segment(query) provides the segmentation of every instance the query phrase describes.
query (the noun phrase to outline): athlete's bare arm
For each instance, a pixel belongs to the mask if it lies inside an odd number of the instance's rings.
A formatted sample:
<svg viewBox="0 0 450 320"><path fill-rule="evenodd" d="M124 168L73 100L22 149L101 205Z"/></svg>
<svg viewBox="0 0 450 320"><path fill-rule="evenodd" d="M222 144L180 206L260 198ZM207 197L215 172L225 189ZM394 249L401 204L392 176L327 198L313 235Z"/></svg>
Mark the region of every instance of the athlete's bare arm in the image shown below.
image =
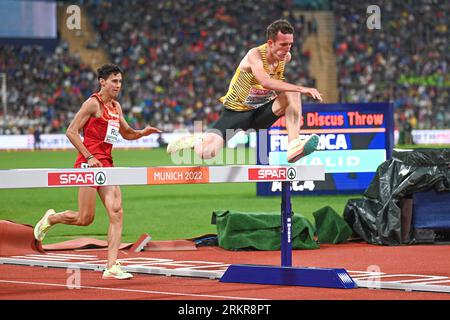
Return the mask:
<svg viewBox="0 0 450 320"><path fill-rule="evenodd" d="M79 134L87 122L90 117L97 117L101 116L101 112L99 103L96 99L90 98L84 102L67 129L66 135L70 141L81 154L87 159L91 154L84 145L81 139ZM93 158L88 161L89 165L95 167L102 166L100 162L97 159Z"/></svg>
<svg viewBox="0 0 450 320"><path fill-rule="evenodd" d="M317 100L321 101L323 100L319 92L314 88L309 88L292 84L290 83L275 79L270 78L270 77L264 69L261 54L257 48L252 48L242 60L240 65L240 69L247 72L252 72L256 79L264 88L273 90L279 92L299 92L308 95ZM290 60L290 55L286 58Z"/></svg>
<svg viewBox="0 0 450 320"><path fill-rule="evenodd" d="M119 103L115 102L118 106L119 112L119 117L120 127L119 131L122 137L127 140L135 140L140 138L144 136L147 136L153 133L161 133L162 131L156 128L148 126L141 130L136 130L130 127L129 125L123 116L122 109Z"/></svg>

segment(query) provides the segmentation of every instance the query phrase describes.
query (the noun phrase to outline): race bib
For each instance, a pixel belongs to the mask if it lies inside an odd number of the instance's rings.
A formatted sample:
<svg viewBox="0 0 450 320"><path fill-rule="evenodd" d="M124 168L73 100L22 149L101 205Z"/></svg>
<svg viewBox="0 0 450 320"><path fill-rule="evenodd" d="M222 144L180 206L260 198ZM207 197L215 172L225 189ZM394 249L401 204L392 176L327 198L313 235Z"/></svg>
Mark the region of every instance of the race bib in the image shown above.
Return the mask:
<svg viewBox="0 0 450 320"><path fill-rule="evenodd" d="M107 131L105 137L104 142L111 144L113 144L118 141L119 135L119 130L120 126L119 121L115 120L109 120L108 123Z"/></svg>
<svg viewBox="0 0 450 320"><path fill-rule="evenodd" d="M252 87L251 89L250 87L249 93L245 100L243 104L249 107L251 107L255 109L258 108L275 99L277 96L276 92L272 90L261 88L256 88Z"/></svg>

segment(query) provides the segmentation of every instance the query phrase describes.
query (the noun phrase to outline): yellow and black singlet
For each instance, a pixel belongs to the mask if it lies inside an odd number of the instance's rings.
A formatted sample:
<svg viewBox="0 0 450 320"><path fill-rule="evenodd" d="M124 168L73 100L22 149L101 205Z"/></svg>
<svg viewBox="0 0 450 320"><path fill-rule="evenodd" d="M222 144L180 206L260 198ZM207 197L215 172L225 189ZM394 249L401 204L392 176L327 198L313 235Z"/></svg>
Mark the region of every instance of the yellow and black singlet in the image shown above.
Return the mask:
<svg viewBox="0 0 450 320"><path fill-rule="evenodd" d="M221 97L219 100L224 104L225 108L236 111L246 111L255 109L275 99L278 96L274 90L267 89L260 85L252 73L243 71L238 66L230 83L228 91L225 96ZM258 47L258 49L261 55L265 71L269 74L270 78L280 80L284 80L285 60L280 61L273 72L270 71L266 56L267 50L267 44L264 44Z"/></svg>

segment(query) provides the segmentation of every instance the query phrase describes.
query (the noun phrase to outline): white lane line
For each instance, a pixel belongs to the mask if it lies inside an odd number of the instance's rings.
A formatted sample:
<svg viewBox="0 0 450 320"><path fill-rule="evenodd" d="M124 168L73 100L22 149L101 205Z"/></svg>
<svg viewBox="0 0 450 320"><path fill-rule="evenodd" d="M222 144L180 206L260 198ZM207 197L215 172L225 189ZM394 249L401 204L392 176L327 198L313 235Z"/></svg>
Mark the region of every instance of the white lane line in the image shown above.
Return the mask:
<svg viewBox="0 0 450 320"><path fill-rule="evenodd" d="M267 300L269 299L258 298L240 297L228 296L212 295L208 295L189 293L181 293L167 292L157 291L139 290L133 289L111 288L106 287L84 286L80 285L79 288L88 289L104 290L109 291L130 292L139 293L158 294L176 296L198 297L205 298L232 299L233 300ZM27 285L39 285L43 286L64 287L68 288L67 285L51 283L35 282L18 281L6 280L0 280L0 283L20 284Z"/></svg>
<svg viewBox="0 0 450 320"><path fill-rule="evenodd" d="M71 254L67 254L53 253L49 253L46 255L59 256L63 257L67 257L72 258L70 257L77 258L93 258L98 259L98 256L91 255L87 255Z"/></svg>
<svg viewBox="0 0 450 320"><path fill-rule="evenodd" d="M22 259L28 259L38 261L65 261L69 259L61 257L56 257L38 256L12 256L9 258Z"/></svg>
<svg viewBox="0 0 450 320"><path fill-rule="evenodd" d="M440 280L426 281L421 284L426 284L441 283L449 283L450 285L450 279L445 279L447 280Z"/></svg>

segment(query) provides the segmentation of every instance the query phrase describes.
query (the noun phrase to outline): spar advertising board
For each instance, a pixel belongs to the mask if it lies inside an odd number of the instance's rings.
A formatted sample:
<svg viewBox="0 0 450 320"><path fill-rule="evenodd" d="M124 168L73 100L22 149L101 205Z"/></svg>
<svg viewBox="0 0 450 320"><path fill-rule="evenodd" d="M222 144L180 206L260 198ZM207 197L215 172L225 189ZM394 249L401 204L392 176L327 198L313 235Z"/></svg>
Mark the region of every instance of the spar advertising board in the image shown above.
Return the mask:
<svg viewBox="0 0 450 320"><path fill-rule="evenodd" d="M362 192L368 187L379 165L386 160L390 158L394 144L394 125L392 104L386 103L379 103L355 104L305 104L302 111L300 138L305 138L312 134L316 134L320 137L317 151L299 160L294 164L307 165L325 165L325 181L300 181L292 183L292 193L343 193ZM281 117L267 132L268 136L263 138L258 133L257 154L257 164L288 165L286 154L288 143L285 117ZM279 194L281 190L281 182L258 182L257 187L257 195L265 196Z"/></svg>

